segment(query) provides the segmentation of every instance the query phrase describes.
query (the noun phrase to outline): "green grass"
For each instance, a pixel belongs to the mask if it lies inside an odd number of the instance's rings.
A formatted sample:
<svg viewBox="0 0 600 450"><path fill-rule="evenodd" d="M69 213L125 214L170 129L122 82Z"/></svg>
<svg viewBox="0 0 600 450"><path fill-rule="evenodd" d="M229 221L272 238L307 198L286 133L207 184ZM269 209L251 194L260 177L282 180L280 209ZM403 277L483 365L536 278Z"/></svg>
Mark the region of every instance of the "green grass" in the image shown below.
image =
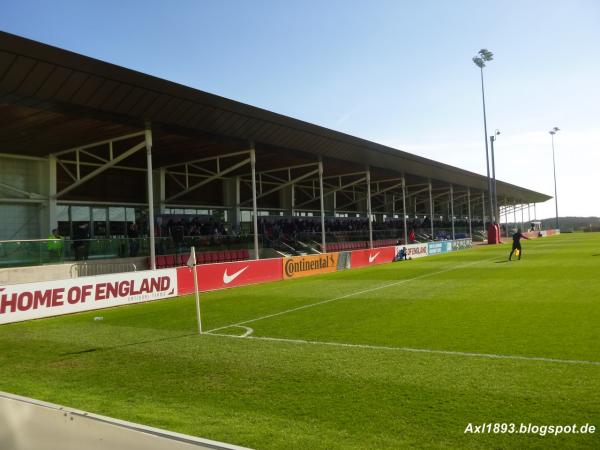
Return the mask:
<svg viewBox="0 0 600 450"><path fill-rule="evenodd" d="M401 348L600 362L600 233L566 235L525 242L523 260L506 263L508 247L481 247L452 254L295 280L208 293L201 297L205 330L218 328L361 291L346 298L248 323L254 339L196 335L194 300L189 297L4 326L0 327L0 389L19 394L144 424L261 449L468 448L600 448L600 430L593 435L550 436L494 434L463 434L468 423L504 422L559 425L591 423L600 428L600 364L592 364L406 351ZM293 340L394 347L389 349L301 343ZM217 333L242 334L242 328L228 327Z"/></svg>

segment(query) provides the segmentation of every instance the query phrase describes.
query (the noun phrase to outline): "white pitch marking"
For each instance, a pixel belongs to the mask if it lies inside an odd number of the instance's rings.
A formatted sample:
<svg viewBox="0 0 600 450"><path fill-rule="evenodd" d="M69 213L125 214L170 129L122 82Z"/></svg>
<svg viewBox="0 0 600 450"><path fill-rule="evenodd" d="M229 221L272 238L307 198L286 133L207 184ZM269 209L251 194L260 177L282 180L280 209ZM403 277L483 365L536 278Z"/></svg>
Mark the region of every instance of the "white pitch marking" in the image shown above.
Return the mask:
<svg viewBox="0 0 600 450"><path fill-rule="evenodd" d="M479 264L498 259L497 257L482 261L476 261L458 266L453 266L447 269L442 270L421 275L408 279L401 280L372 288L354 292L330 299L306 305L301 306L275 313L225 326L219 327L208 331L205 333L211 333L232 327L251 323L269 318L274 317L324 304L354 296L406 283L416 280L451 271L456 270L476 264Z"/></svg>
<svg viewBox="0 0 600 450"><path fill-rule="evenodd" d="M238 327L246 329L246 332L242 335L239 337L243 338L250 337L250 336L254 331L252 328L244 326L238 326Z"/></svg>
<svg viewBox="0 0 600 450"><path fill-rule="evenodd" d="M241 328L245 330L244 334L240 335L234 335L218 334L214 334L215 335L223 336L227 336L239 338L245 338L250 337L250 336L254 331L252 328L240 325L232 325L228 327L225 328ZM205 334L213 334L210 330L206 332L203 333Z"/></svg>
<svg viewBox="0 0 600 450"><path fill-rule="evenodd" d="M494 354L469 352L442 350L413 348L407 347L399 347L383 346L364 344L356 344L307 340L252 336L239 336L214 333L209 333L213 336L254 340L259 340L298 344L303 344L329 346L364 349L374 350L395 351L417 353L422 353L469 357L526 361L535 361L567 364L600 366L600 361L578 360L573 360L543 357Z"/></svg>

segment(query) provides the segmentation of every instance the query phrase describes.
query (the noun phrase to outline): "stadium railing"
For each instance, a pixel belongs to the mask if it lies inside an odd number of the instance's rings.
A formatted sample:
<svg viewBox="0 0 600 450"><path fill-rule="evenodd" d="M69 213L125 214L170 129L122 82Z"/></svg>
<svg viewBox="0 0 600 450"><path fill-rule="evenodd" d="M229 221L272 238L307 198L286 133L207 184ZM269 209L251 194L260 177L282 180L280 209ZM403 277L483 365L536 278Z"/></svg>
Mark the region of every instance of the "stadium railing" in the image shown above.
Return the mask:
<svg viewBox="0 0 600 450"><path fill-rule="evenodd" d="M76 241L68 239L53 240L49 239L0 241L0 268L19 267L52 264L61 264L74 261L92 261L132 257L142 257L150 255L149 238L145 237L132 239L121 237L114 238L101 238ZM225 251L247 249L253 248L253 235L243 235L241 236L186 236L180 241L176 242L170 237L156 237L155 243L156 255L172 255L189 254L190 247L195 246L198 251ZM263 248L264 241L262 236L259 236L259 248Z"/></svg>

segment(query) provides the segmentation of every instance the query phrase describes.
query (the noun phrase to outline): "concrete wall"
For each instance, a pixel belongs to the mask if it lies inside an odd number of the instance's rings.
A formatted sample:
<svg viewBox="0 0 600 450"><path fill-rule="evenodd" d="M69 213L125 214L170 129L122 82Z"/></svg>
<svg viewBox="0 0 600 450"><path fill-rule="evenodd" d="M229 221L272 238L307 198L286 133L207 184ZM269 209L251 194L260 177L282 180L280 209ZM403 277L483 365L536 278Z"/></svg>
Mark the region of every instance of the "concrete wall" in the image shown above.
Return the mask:
<svg viewBox="0 0 600 450"><path fill-rule="evenodd" d="M71 278L71 268L75 262L71 262L63 264L51 264L36 266L8 268L0 269L0 285L4 285L44 281L48 281ZM148 270L148 257L137 257L135 258L125 258L101 260L90 262L103 264L116 263L132 263L136 265L136 270Z"/></svg>
<svg viewBox="0 0 600 450"><path fill-rule="evenodd" d="M82 450L112 450L117 449L140 450L192 450L205 449L244 450L242 447L150 427L94 414L7 393L0 392L0 445L3 450Z"/></svg>

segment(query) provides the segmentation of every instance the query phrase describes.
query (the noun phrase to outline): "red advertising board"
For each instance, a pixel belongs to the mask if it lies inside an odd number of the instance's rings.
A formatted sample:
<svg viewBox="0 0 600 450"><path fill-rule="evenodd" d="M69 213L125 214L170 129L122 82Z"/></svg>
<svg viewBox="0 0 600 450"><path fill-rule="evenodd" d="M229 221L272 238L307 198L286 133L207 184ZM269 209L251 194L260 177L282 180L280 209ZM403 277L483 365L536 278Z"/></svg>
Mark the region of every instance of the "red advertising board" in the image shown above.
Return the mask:
<svg viewBox="0 0 600 450"><path fill-rule="evenodd" d="M198 282L200 291L207 291L264 282L282 280L282 258L234 262L198 265L197 267ZM193 278L193 274L190 268L186 267L177 267L178 290L178 294L182 295L194 292Z"/></svg>
<svg viewBox="0 0 600 450"><path fill-rule="evenodd" d="M395 247L384 247L365 250L360 250L352 251L350 262L351 268L354 268L366 266L392 262L395 256Z"/></svg>

